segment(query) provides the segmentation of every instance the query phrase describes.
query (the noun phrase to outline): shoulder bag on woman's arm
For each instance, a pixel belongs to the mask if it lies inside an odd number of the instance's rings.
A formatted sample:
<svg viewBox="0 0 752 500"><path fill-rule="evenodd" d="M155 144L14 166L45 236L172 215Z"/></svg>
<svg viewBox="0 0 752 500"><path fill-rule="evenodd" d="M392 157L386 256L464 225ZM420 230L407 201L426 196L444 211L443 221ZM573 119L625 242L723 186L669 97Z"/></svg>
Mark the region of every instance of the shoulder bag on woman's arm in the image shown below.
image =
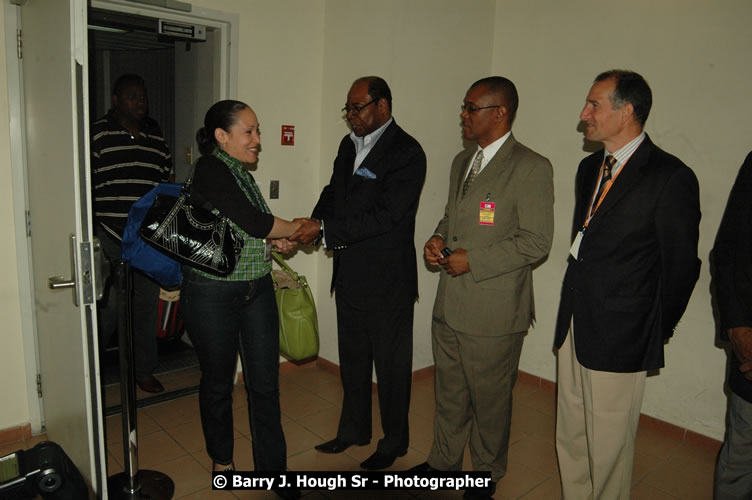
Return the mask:
<svg viewBox="0 0 752 500"><path fill-rule="evenodd" d="M183 186L180 196L158 195L146 215L139 231L144 241L161 252L186 265L219 276L226 276L232 273L243 246L243 237L231 227L228 219L220 214L216 214L204 207L192 206L190 202L190 177Z"/></svg>

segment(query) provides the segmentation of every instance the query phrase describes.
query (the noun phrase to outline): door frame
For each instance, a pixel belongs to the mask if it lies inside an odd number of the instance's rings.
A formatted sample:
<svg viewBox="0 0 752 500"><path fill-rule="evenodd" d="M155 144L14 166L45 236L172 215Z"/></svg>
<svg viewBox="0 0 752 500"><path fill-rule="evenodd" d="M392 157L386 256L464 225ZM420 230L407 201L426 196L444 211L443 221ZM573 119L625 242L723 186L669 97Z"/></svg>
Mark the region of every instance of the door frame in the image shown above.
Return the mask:
<svg viewBox="0 0 752 500"><path fill-rule="evenodd" d="M33 279L34 273L31 257L31 243L27 233L27 214L29 209L26 155L25 122L22 63L17 54L17 33L20 28L20 6L7 1L3 4L4 12L8 107L10 127L10 151L13 194L13 215L21 327L29 419L32 434L36 435L44 431L44 415L43 402L37 391L37 379L39 372L39 360ZM117 0L89 0L90 7L205 25L221 30L220 42L219 89L221 99L237 96L238 52L238 14L209 9L193 7L191 12L180 12L158 7Z"/></svg>
<svg viewBox="0 0 752 500"><path fill-rule="evenodd" d="M28 198L28 190L26 158L25 116L23 104L24 97L21 62L17 52L17 38L20 27L20 6L4 1L4 24L5 36L8 106L10 129L10 149L14 221L14 227L21 326L29 418L32 434L36 435L43 431L43 414L42 401L37 392L37 377L39 373L39 364L33 279L33 270L31 262L31 244L27 228Z"/></svg>

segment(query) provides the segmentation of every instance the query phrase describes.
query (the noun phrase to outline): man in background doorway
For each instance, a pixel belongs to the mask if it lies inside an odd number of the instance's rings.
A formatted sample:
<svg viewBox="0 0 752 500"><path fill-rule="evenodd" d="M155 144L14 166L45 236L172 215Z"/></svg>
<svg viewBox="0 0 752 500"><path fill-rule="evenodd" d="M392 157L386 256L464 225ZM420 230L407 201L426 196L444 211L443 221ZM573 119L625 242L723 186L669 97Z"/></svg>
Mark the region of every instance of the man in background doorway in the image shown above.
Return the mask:
<svg viewBox="0 0 752 500"><path fill-rule="evenodd" d="M120 259L122 238L129 210L132 204L158 184L170 180L172 173L172 159L163 134L156 122L148 116L148 101L144 80L136 74L125 74L118 78L113 85L110 111L91 125L91 157L95 234L100 240L104 251L112 264ZM158 363L157 340L158 305L160 286L144 274L133 269L133 303L134 367L137 385L144 391L152 393L162 392L164 388L153 374ZM97 306L100 317L101 343L106 346L117 325L117 302L114 287L110 282L104 298Z"/></svg>

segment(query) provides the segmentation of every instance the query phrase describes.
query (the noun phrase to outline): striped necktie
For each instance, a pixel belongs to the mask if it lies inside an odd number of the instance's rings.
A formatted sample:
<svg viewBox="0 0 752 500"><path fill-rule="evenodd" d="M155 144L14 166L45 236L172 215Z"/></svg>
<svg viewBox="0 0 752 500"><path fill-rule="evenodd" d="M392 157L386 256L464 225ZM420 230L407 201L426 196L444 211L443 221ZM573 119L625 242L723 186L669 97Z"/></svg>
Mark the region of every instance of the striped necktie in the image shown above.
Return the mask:
<svg viewBox="0 0 752 500"><path fill-rule="evenodd" d="M606 186L612 178L612 169L616 162L616 158L612 155L608 155L604 162L604 168L598 192L595 199L595 204L597 204Z"/></svg>

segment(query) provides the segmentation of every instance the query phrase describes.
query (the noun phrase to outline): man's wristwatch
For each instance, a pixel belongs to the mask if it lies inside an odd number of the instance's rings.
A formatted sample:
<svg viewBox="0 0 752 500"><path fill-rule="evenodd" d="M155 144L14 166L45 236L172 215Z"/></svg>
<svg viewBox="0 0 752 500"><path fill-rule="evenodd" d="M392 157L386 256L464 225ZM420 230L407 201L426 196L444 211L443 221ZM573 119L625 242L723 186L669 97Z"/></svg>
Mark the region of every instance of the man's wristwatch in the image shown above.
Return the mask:
<svg viewBox="0 0 752 500"><path fill-rule="evenodd" d="M319 223L319 233L316 239L314 240L313 244L317 245L321 242L323 238L324 226L323 220L321 220L313 219L318 221Z"/></svg>

